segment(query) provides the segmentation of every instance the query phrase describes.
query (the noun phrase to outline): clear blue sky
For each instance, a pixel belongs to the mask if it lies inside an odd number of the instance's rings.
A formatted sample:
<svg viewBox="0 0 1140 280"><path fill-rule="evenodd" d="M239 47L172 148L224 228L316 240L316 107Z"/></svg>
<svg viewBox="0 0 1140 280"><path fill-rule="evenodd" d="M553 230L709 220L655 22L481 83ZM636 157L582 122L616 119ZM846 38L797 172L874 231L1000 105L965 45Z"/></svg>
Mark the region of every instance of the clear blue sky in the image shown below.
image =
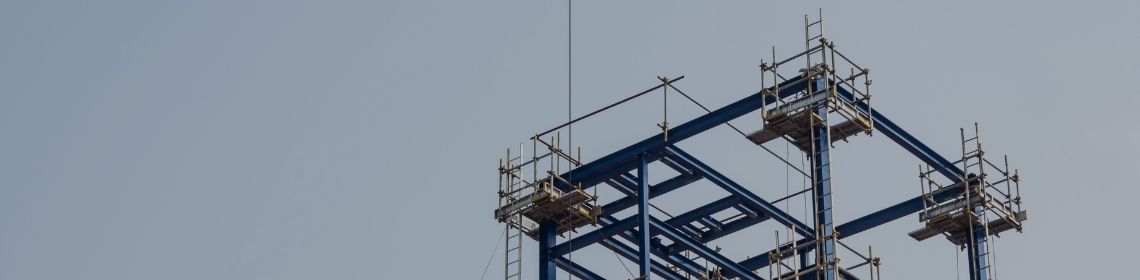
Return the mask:
<svg viewBox="0 0 1140 280"><path fill-rule="evenodd" d="M502 228L490 218L495 205L496 161L504 149L566 119L566 2L554 1L32 1L0 1L0 279L478 279ZM578 115L653 85L657 75L687 76L678 86L715 108L758 90L758 65L774 44L783 55L802 47L802 15L823 7L829 35L845 53L873 69L875 107L948 157L957 153L958 129L981 121L985 143L992 153L1008 153L1023 175L1023 193L1030 215L1025 234L1010 234L998 240L999 277L1007 279L1113 278L1135 263L1140 226L1134 214L1140 159L1137 92L1131 84L1140 74L1139 4L1132 1L1003 1L769 4L756 1L576 1L575 6L574 112ZM877 134L838 144L834 157L837 220L846 221L918 194L917 160ZM873 245L884 260L883 279L955 279L955 248L941 239L916 242L904 234L920 225L913 216L851 238L853 246ZM686 149L771 200L800 182L787 182L779 162L721 127L684 145ZM574 139L589 160L656 133L661 108L655 99L636 102L576 127ZM735 258L772 248L772 231L760 229L717 243ZM573 255L599 272L618 279L629 277L610 253L594 248ZM696 115L696 108L677 101L669 114L674 124ZM667 199L682 207L710 194L701 191ZM497 259L487 279L501 277Z"/></svg>

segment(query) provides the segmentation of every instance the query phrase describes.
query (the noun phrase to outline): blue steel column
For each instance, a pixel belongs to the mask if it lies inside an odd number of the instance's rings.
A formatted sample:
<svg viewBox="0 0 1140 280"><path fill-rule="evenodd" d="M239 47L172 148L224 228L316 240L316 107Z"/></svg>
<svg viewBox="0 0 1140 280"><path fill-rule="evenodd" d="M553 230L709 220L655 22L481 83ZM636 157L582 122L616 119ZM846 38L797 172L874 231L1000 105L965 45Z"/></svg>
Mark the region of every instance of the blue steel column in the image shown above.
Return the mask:
<svg viewBox="0 0 1140 280"><path fill-rule="evenodd" d="M825 101L816 106L814 113L820 118L812 124L813 136L813 156L812 154L814 192L816 207L816 222L817 250L816 254L817 268L823 268L822 279L829 280L836 279L835 271L832 267L835 259L835 241L832 237L834 229L833 224L830 173L830 139L829 135L830 129L827 120L829 109ZM828 90L826 78L817 78L814 84L813 91Z"/></svg>
<svg viewBox="0 0 1140 280"><path fill-rule="evenodd" d="M638 155L637 181L638 179L638 196L639 200L638 204L639 226L638 235L640 266L639 272L642 279L649 279L651 259L650 235L649 216L649 199L650 195L647 174L648 163L644 152Z"/></svg>
<svg viewBox="0 0 1140 280"><path fill-rule="evenodd" d="M554 257L551 253L551 248L556 245L556 224L551 220L547 220L540 223L539 231L539 280L556 280L556 263Z"/></svg>
<svg viewBox="0 0 1140 280"><path fill-rule="evenodd" d="M968 249L970 276L970 280L988 280L988 274L984 272L988 269L985 256L986 254L986 231L983 224L978 223L974 228L971 234L970 243L967 245ZM980 206L975 206L973 210L976 213L981 213L981 211L986 211Z"/></svg>

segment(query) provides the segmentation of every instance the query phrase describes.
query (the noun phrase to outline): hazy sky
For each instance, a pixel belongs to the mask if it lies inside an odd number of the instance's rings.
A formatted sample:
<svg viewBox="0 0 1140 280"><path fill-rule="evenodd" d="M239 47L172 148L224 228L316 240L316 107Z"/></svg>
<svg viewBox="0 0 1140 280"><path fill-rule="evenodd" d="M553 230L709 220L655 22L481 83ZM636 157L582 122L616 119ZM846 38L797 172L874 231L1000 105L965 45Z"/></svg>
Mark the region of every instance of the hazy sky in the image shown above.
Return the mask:
<svg viewBox="0 0 1140 280"><path fill-rule="evenodd" d="M32 1L0 0L0 279L478 279L503 228L491 218L497 185L496 162L505 149L566 119L566 1ZM1138 3L1057 1L910 3L827 2L785 5L745 1L576 1L574 8L574 114L581 114L652 86L657 76L687 76L676 85L712 108L722 106L760 89L758 65L774 45L781 56L802 48L802 16L823 7L828 34L847 55L872 69L874 107L945 156L958 154L958 128L981 122L984 143L991 154L1007 154L1023 175L1022 192L1030 217L1024 234L1005 234L997 240L998 276L1003 279L1086 279L1116 277L1137 261L1136 175L1140 169L1139 95L1132 84L1140 75ZM918 195L917 159L877 134L837 144L834 154L836 220L841 223ZM956 249L940 237L918 243L905 234L921 225L910 216L846 240L855 247L873 246L884 262L883 279L955 279ZM683 148L770 201L801 185L778 161L723 127L682 143ZM575 126L574 142L588 161L654 134L661 117L660 98L646 98ZM715 242L733 259L756 254L774 246L773 227L762 227ZM596 246L573 254L588 267L616 280L630 277L611 254ZM725 194L706 184L654 201L677 212ZM694 105L670 101L670 122L676 125L698 114ZM501 278L501 253L497 254L486 279ZM758 115L736 120L743 127L757 127ZM535 276L532 257L526 273Z"/></svg>

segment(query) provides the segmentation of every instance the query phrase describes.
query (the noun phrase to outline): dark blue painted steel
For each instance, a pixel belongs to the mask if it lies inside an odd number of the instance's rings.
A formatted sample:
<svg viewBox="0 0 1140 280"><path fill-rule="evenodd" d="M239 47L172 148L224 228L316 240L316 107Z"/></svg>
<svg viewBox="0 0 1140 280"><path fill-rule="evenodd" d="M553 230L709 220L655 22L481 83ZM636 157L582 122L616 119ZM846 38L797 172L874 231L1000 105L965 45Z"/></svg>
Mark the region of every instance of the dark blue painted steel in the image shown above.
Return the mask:
<svg viewBox="0 0 1140 280"><path fill-rule="evenodd" d="M664 138L663 132L576 168L566 174L562 174L562 178L571 178L573 184L588 188L604 181L614 175L634 169L637 155L644 153L650 155L649 162L661 157L659 153L666 145L676 143L759 109L765 102L774 103L776 99L770 96L766 98L759 92L668 130L668 142ZM805 89L807 84L803 79L798 77L781 83L778 95L782 97L789 96ZM564 191L573 190L572 186L556 180L554 185Z"/></svg>
<svg viewBox="0 0 1140 280"><path fill-rule="evenodd" d="M813 183L814 187L813 194L815 199L816 217L815 233L819 242L816 243L817 253L816 265L825 268L822 279L829 280L835 280L836 276L834 267L835 255L835 239L831 238L834 230L832 207L832 194L830 174L830 127L827 122L830 108L824 101L815 105L814 113L819 118L818 122L812 121L812 147ZM813 89L820 91L828 89L827 80L820 79L815 81Z"/></svg>
<svg viewBox="0 0 1140 280"><path fill-rule="evenodd" d="M883 115L877 110L871 110L870 106L864 102L855 100L853 94L842 87L837 87L838 96L856 104L858 109L863 112L869 112L874 124L875 129L895 142L924 162L928 164L943 175L956 183L962 180L963 172L944 157L937 153Z"/></svg>
<svg viewBox="0 0 1140 280"><path fill-rule="evenodd" d="M652 186L650 190L650 198L656 197L677 189L701 179L700 175L694 175L682 174ZM608 215L613 214L637 205L639 199L634 192L634 195L621 198L603 206L603 213ZM612 181L616 184L622 185L629 184L629 189L634 189L638 186L635 182L627 180L623 178L616 178Z"/></svg>
<svg viewBox="0 0 1140 280"><path fill-rule="evenodd" d="M554 246L556 241L556 226L553 221L548 220L540 223L539 232L539 272L538 270L539 280L555 280L557 271L553 256L550 253L550 248Z"/></svg>
<svg viewBox="0 0 1140 280"><path fill-rule="evenodd" d="M669 130L669 140L665 141L663 135L659 134L617 151L573 170L573 182L587 188L639 167L639 161L654 161L662 158L666 147L760 108L763 97L758 93ZM903 130L877 111L871 112L876 129L953 181L958 182L961 171L944 158ZM836 227L841 239L921 210L922 206L921 198L914 198ZM728 189L739 189L744 191L743 195L735 195L760 212L762 216L771 216L784 224L799 223L798 228L807 228L794 219L784 219L765 210L764 201L725 178L714 170L706 167L706 176L715 174L717 178L711 180L715 183L726 183ZM701 178L679 176L671 180L674 184L660 184L649 190L650 198L681 187ZM540 257L540 279L555 279L553 274L557 259L551 258L551 251L544 250L546 258ZM785 97L804 89L806 85L800 78L783 83L779 95ZM722 226L722 231L749 226L761 222L763 218L737 220ZM604 208L615 212L638 204L639 198L628 197L628 201L619 200ZM746 269L757 269L767 265L767 258L757 256L740 263L740 267ZM660 257L669 261L687 261L687 259L668 260L679 256L667 253L678 248L665 247L653 247L654 254L663 253ZM735 204L707 205L696 210L719 212ZM839 96L853 101L853 95L845 89L839 88ZM952 192L946 192L941 196L935 196L936 200L943 201L953 197ZM715 233L705 232L702 239L719 238ZM708 216L689 214L689 222ZM669 235L687 238L671 227ZM570 189L569 185L556 181L556 186L565 190ZM617 240L603 239L603 245L613 245ZM862 103L857 103L860 110L869 111L869 107ZM549 248L554 245L552 241L544 247L540 239L540 247ZM662 268L654 268L652 259L649 267L659 274L657 270ZM688 268L696 272L693 264L689 260ZM676 168L674 163L668 160L667 165ZM593 277L583 272L583 278ZM727 264L717 264L723 267L731 266ZM681 245L684 243L669 237ZM658 233L652 231L650 236Z"/></svg>
<svg viewBox="0 0 1140 280"><path fill-rule="evenodd" d="M700 241L707 243L736 232L769 219L769 216L759 216L754 218L746 216L745 217L726 223L724 223L720 230L709 230L702 233Z"/></svg>
<svg viewBox="0 0 1140 280"><path fill-rule="evenodd" d="M602 241L600 244L605 247L616 253L620 256L634 262L639 262L638 257L638 252L633 248L626 245L614 238L610 238ZM666 279L677 280L687 279L686 278L669 269L668 267L656 261L652 260L650 262L652 272Z"/></svg>
<svg viewBox="0 0 1140 280"><path fill-rule="evenodd" d="M588 280L605 280L605 278L583 267L572 262L568 259L563 257L558 257L553 260L557 266L569 272L573 275L581 279Z"/></svg>
<svg viewBox="0 0 1140 280"><path fill-rule="evenodd" d="M639 239L638 237L640 265L639 272L642 279L650 279L650 259L651 251L650 242L651 232L649 224L650 213L649 204L650 194L647 174L648 164L645 153L638 156L639 166L637 170L638 190L638 195L639 201L638 205L639 227Z"/></svg>
<svg viewBox="0 0 1140 280"><path fill-rule="evenodd" d="M731 195L730 196L717 200L684 213L679 214L668 220L667 223L676 227L680 227L681 225L688 224L701 218L709 216L732 207L740 203L740 199Z"/></svg>
<svg viewBox="0 0 1140 280"><path fill-rule="evenodd" d="M558 245L554 247L550 250L553 256L562 256L576 249L580 249L633 228L639 224L639 216L632 216L615 223L610 224L584 234L571 240Z"/></svg>
<svg viewBox="0 0 1140 280"><path fill-rule="evenodd" d="M840 239L852 236L859 233L905 216L921 211L924 207L922 197L918 196L884 209L837 226L836 231L839 235ZM758 256L747 259L740 263L748 269L756 270L765 267L769 264L767 254ZM934 194L933 199L939 203L947 201L961 194L962 186L956 186L951 189ZM811 241L811 238L803 238L797 242L802 243ZM790 246L782 246L779 250L787 249Z"/></svg>
<svg viewBox="0 0 1140 280"><path fill-rule="evenodd" d="M975 224L970 239L969 237L970 244L967 245L968 250L970 277L971 280L988 280L988 270L986 256L986 229L979 224ZM986 210L981 206L975 206L973 210L975 214Z"/></svg>
<svg viewBox="0 0 1140 280"><path fill-rule="evenodd" d="M721 268L727 270L728 277L739 277L745 279L761 279L761 278L724 256L707 247L703 244L689 238L672 227L663 222L650 217L651 227L660 231L663 236L673 241L681 244L698 255Z"/></svg>
<svg viewBox="0 0 1140 280"><path fill-rule="evenodd" d="M852 220L837 227L836 229L842 237L850 236L917 212L921 211L924 207L923 198L918 196L865 216ZM945 191L934 194L933 199L939 203L947 201L961 195L963 190L961 186L955 186L954 189L949 189Z"/></svg>
<svg viewBox="0 0 1140 280"><path fill-rule="evenodd" d="M653 244L654 248L653 254L675 266L679 267L688 272L695 275L703 275L704 267L689 260L684 258L673 258L658 244ZM602 241L601 244L606 247L634 262L638 262L638 251L622 243L615 238L610 238ZM651 260L651 268L657 275L672 279L676 273L664 266L659 264L655 261ZM631 242L636 242L637 231L630 229L616 236ZM603 217L598 219L598 223L604 226L613 224L618 221L611 217ZM660 233L655 231L651 231L651 233ZM680 279L685 277L677 275Z"/></svg>
<svg viewBox="0 0 1140 280"><path fill-rule="evenodd" d="M707 179L739 198L746 203L769 216L774 220L789 227L794 226L799 234L806 237L814 237L810 227L744 188L682 150L674 146L665 147L669 153L669 157L674 161L697 172Z"/></svg>

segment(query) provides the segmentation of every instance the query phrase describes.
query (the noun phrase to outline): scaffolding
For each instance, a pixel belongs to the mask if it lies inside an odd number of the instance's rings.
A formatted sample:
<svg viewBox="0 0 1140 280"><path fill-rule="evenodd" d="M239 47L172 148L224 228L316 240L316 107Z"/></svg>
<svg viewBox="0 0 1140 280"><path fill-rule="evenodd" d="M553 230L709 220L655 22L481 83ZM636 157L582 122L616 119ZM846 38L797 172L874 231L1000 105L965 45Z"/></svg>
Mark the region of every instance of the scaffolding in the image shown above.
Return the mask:
<svg viewBox="0 0 1140 280"><path fill-rule="evenodd" d="M560 141L560 133L556 133L549 141L542 140L540 134L532 137L531 157L527 159L525 146L521 144L513 155L511 148L507 150L499 165L500 184L498 193L499 203L494 215L499 222L504 223L506 232L505 243L504 274L506 279L522 279L522 237L525 235L538 240L539 221L551 221L556 227L556 233L561 234L588 225L596 223L596 217L601 213L601 209L592 204L597 201L597 195L585 192L579 187L566 192L554 187L555 181L569 184L568 180L559 175L564 165L568 169L582 165L579 160L559 147ZM534 152L541 146L546 151L540 155ZM545 177L540 177L540 166L544 167L541 174Z"/></svg>
<svg viewBox="0 0 1140 280"><path fill-rule="evenodd" d="M864 252L847 244L842 239L915 213L924 227L909 234L919 241L940 235L969 251L971 280L996 279L995 256L991 237L1015 228L1019 233L1027 216L1021 205L1018 170L1009 168L1006 156L1000 167L984 156L976 123L974 137L968 138L962 129L962 158L952 162L915 138L871 106L869 68L858 65L838 50L835 42L825 36L822 14L814 20L804 16L804 49L778 61L773 47L771 60L761 61L761 91L712 111L673 84L684 77L657 77L661 84L532 136L529 145L507 150L499 165L500 184L494 217L506 226L504 272L507 280L523 279L523 236L538 240L538 280L554 280L558 268L580 279L599 280L604 278L564 256L595 243L612 251L619 258L635 262L640 270L629 272L632 279L727 279L861 279L855 274L866 268L868 280L881 279L881 260L868 245ZM837 142L862 134L885 136L926 164L920 169L921 195L843 223L835 223L832 186L831 151ZM657 126L662 132L589 162L581 159L580 147L576 154L561 148L560 129L659 89L663 94L678 93L707 113L675 126L669 124L667 112ZM677 143L721 125L729 126L745 138L811 179L811 187L772 201L767 201L679 147ZM775 248L735 260L722 254L716 240L766 221L779 223L787 234L776 233ZM703 180L727 192L728 196L673 215L650 203L653 198ZM810 169L801 169L765 146L778 138L797 148L810 161ZM798 196L811 201L811 213L799 218L774 205ZM759 110L761 129L747 134L729 122ZM650 163L662 163L651 172L674 175L658 183L649 182ZM597 195L597 189L608 184L619 192L605 201ZM650 209L668 216L659 219ZM768 278L758 276L766 266ZM936 174L950 181L942 184Z"/></svg>
<svg viewBox="0 0 1140 280"><path fill-rule="evenodd" d="M1022 222L1028 219L1027 211L1022 209L1019 183L1020 177L1017 169L1010 170L1008 156L1002 155L1002 165L998 166L988 159L983 149L978 122L974 124L974 137L967 138L966 129L960 129L962 158L952 163L961 165L962 174L960 182L950 186L944 186L931 176L934 172L930 166L920 166L919 176L924 206L919 215L919 221L924 223L923 227L908 234L915 239L921 241L940 235L944 236L952 243L970 252L971 259L969 268L971 279L996 279L996 269L992 269L996 259L992 236L1000 237L1001 233L1010 230L1022 231ZM941 202L934 199L944 193L954 195L953 199Z"/></svg>

